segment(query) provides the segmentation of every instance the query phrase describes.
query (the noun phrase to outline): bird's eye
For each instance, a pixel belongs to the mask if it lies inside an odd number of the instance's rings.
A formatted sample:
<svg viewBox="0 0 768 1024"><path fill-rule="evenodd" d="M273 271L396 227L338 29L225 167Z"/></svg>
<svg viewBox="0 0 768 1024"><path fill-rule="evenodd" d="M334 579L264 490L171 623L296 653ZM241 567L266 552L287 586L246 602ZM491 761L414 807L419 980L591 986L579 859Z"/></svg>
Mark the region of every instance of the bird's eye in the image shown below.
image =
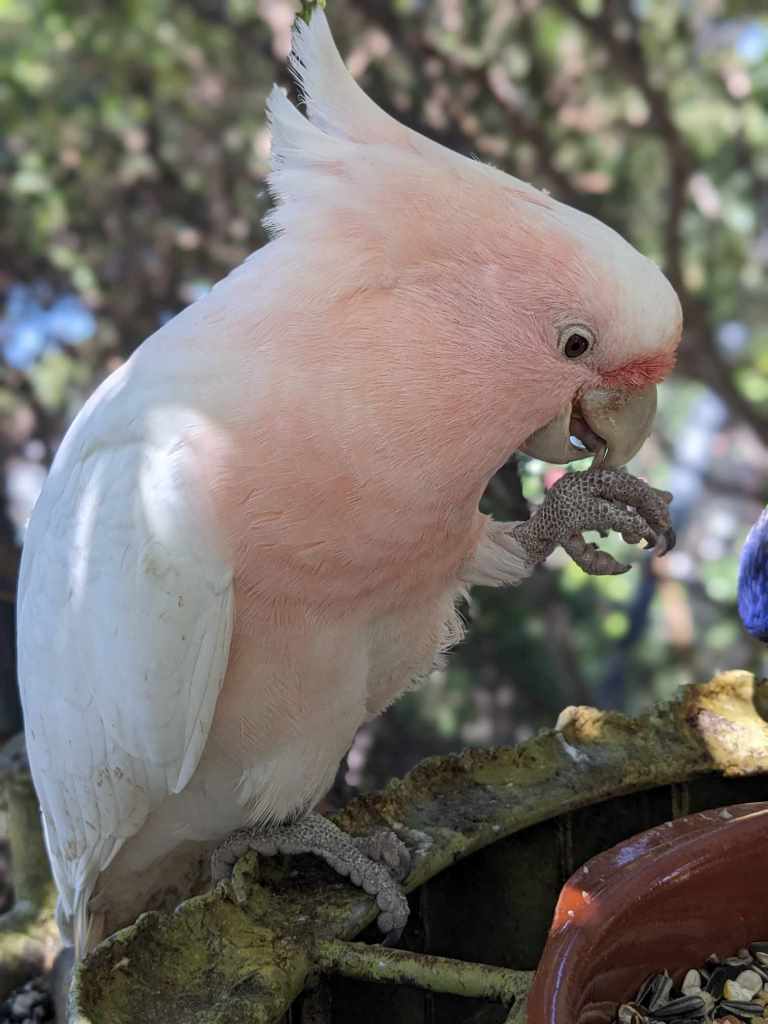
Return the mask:
<svg viewBox="0 0 768 1024"><path fill-rule="evenodd" d="M577 358L587 352L590 346L590 340L583 334L577 333L573 333L568 336L565 342L563 351L567 358Z"/></svg>
<svg viewBox="0 0 768 1024"><path fill-rule="evenodd" d="M583 324L573 323L562 328L560 332L559 341L560 350L567 359L576 359L584 355L592 349L595 340L592 330Z"/></svg>

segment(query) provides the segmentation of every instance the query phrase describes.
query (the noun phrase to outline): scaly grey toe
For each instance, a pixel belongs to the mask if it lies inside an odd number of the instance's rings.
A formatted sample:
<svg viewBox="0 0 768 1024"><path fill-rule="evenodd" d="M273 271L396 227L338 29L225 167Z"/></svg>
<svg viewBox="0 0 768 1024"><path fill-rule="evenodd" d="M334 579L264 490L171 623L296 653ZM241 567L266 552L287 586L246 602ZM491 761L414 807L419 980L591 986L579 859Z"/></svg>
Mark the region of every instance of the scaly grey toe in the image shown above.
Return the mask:
<svg viewBox="0 0 768 1024"><path fill-rule="evenodd" d="M409 908L405 896L390 870L402 872L407 849L393 833L382 833L357 841L321 815L309 814L297 822L274 828L239 829L228 836L214 852L211 861L211 875L214 882L229 876L236 861L250 848L265 856L279 854L292 855L310 853L320 857L336 871L374 897L380 910L378 921L379 929L388 935L403 928L408 918ZM374 859L370 852L380 855Z"/></svg>
<svg viewBox="0 0 768 1024"><path fill-rule="evenodd" d="M412 861L411 854L408 848L392 830L381 830L368 836L352 839L357 848L363 855L384 866L396 881L401 882L406 878L410 870Z"/></svg>

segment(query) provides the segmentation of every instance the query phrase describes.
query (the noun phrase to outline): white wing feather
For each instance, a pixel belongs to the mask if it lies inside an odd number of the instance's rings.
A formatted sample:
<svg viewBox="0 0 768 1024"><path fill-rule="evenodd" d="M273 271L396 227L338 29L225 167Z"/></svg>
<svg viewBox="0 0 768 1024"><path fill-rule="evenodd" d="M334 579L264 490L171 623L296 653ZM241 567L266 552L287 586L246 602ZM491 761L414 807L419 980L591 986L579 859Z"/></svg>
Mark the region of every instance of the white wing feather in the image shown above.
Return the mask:
<svg viewBox="0 0 768 1024"><path fill-rule="evenodd" d="M19 673L30 765L42 806L50 859L62 900L60 920L75 919L76 934L87 919L86 907L96 879L163 798L184 788L198 763L207 738L227 664L233 616L232 573L219 550L189 472L190 452L179 439L160 446L139 437L120 445L99 442L92 408L68 435L36 507L26 536L19 591Z"/></svg>

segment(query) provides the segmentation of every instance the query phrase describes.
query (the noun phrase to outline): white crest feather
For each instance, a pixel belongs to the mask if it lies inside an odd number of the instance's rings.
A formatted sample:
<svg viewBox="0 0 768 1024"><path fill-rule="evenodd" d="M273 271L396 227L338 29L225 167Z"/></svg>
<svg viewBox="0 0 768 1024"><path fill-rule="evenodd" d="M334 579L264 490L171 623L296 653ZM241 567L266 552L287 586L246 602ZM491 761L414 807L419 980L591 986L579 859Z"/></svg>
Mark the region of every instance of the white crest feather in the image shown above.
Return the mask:
<svg viewBox="0 0 768 1024"><path fill-rule="evenodd" d="M291 104L283 91L275 86L266 106L272 131L272 170L268 185L278 205L266 218L267 226L280 233L300 224L304 233L327 229L327 217L340 209L379 207L379 198L398 180L409 194L433 195L436 178L448 176L454 185L462 179L471 189L493 187L514 188L520 198L532 199L541 205L553 205L537 190L526 183L451 150L402 125L367 96L348 71L336 47L324 12L314 11L310 24L297 21L289 63L305 103L306 118Z"/></svg>
<svg viewBox="0 0 768 1024"><path fill-rule="evenodd" d="M473 163L400 124L371 100L352 78L337 49L324 13L316 10L309 25L299 21L293 35L293 47L289 62L306 106L307 118L301 114L277 85L273 89L266 106L272 134L272 172L269 179L270 189L279 206L266 217L267 225L280 233L299 220L306 230L308 217L313 222L339 205L346 209L366 203L360 191L365 191L369 202L376 189L377 169L391 175L394 163L404 169L429 155L435 168Z"/></svg>
<svg viewBox="0 0 768 1024"><path fill-rule="evenodd" d="M408 131L373 102L357 84L347 69L334 42L326 16L321 10L313 14L310 24L299 21L294 31L292 52L288 62L300 88L310 121L326 134L362 143L383 142L399 144L403 142Z"/></svg>

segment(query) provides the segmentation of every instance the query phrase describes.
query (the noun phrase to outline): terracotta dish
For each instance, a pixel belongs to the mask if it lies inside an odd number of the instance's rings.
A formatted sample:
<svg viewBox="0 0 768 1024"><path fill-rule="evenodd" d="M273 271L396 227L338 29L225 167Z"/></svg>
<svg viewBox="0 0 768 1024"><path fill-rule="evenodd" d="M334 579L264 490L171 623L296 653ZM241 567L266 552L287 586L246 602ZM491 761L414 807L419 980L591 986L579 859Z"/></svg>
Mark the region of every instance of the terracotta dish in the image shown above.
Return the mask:
<svg viewBox="0 0 768 1024"><path fill-rule="evenodd" d="M698 813L652 828L591 859L564 885L528 1003L528 1024L606 1024L613 1019L618 1002L630 1000L648 975L667 969L678 981L687 968L701 966L709 955L730 956L752 941L768 939L768 803L749 803Z"/></svg>

